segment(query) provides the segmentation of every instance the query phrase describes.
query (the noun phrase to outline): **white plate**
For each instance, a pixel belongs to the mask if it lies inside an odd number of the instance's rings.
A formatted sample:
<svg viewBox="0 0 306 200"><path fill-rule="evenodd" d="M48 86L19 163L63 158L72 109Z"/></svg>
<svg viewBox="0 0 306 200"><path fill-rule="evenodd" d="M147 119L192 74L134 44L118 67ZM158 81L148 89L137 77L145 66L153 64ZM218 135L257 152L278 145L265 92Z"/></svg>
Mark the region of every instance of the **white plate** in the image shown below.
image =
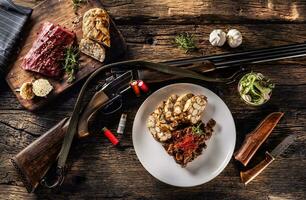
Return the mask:
<svg viewBox="0 0 306 200"><path fill-rule="evenodd" d="M199 185L207 182L214 178L226 167L232 156L235 147L236 135L235 124L230 111L224 102L213 92L199 85L184 83L179 83L166 86L153 93L143 103L139 109L134 120L132 137L136 155L143 166L152 176L165 183L176 186L187 187ZM178 94L178 95L189 92L196 94L204 94L208 100L208 104L204 113L202 119L205 122L212 118L216 121L215 131L210 140L206 142L207 144L207 148L203 150L201 155L191 162L187 164L187 167L183 168L174 161L173 157L168 154L159 142L156 141L147 129L146 124L147 118L160 102L167 99L172 94Z"/></svg>

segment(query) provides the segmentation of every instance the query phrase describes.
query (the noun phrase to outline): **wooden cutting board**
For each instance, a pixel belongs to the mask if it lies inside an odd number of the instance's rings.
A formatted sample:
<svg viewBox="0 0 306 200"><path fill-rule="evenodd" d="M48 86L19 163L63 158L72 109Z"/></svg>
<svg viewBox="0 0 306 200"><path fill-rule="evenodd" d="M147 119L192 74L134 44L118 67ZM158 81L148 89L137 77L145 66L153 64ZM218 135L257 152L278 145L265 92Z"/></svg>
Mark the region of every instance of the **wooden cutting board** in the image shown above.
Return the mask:
<svg viewBox="0 0 306 200"><path fill-rule="evenodd" d="M33 72L22 70L21 65L23 58L31 48L33 43L35 40L43 22L48 21L66 28L76 33L78 43L82 38L82 15L88 10L95 7L102 7L101 3L97 0L89 0L87 4L82 4L76 13L73 7L72 0L46 0L33 9L34 10L29 23L26 28L25 37L23 40L20 51L15 62L7 73L6 81L17 97L20 103L27 109L33 111L46 104L70 88L74 86L77 82L86 77L98 68L102 66L106 63L114 62L122 59L126 50L126 45L124 39L112 20L110 25L111 47L106 50L106 59L103 64L81 53L80 58L80 65L78 73L76 75L76 80L72 83L68 83L66 75L63 72L63 77L56 79L48 78ZM36 97L32 100L23 100L17 91L24 82L32 81L39 78L44 78L48 79L55 89L45 98Z"/></svg>

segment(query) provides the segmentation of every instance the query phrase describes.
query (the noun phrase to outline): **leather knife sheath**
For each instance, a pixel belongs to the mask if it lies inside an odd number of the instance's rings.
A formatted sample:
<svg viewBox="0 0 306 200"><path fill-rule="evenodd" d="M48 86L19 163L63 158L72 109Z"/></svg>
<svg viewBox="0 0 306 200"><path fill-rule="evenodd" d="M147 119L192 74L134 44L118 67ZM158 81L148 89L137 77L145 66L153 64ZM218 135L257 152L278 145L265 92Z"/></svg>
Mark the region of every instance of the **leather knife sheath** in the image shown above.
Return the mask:
<svg viewBox="0 0 306 200"><path fill-rule="evenodd" d="M285 113L279 112L274 112L269 115L260 123L256 129L246 135L246 137L243 143L241 148L234 154L235 159L239 161L245 166L246 166L257 151L259 148L268 137L284 114Z"/></svg>

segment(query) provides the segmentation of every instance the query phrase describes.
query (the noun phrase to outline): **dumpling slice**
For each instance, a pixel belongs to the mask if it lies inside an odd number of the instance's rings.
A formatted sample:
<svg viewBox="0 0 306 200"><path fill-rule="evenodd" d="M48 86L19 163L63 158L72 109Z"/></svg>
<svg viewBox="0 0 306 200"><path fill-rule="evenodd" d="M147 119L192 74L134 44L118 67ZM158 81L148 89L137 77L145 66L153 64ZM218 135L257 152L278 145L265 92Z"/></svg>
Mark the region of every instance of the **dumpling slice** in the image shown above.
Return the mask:
<svg viewBox="0 0 306 200"><path fill-rule="evenodd" d="M158 121L155 129L156 133L156 137L160 142L164 142L171 138L172 136L170 129L170 126L167 124L161 123L159 122Z"/></svg>
<svg viewBox="0 0 306 200"><path fill-rule="evenodd" d="M161 142L163 142L171 138L171 126L166 122L164 113L163 111L165 106L165 102L162 102L162 103L158 105L156 109L152 112L147 121L147 126L150 132L154 138Z"/></svg>
<svg viewBox="0 0 306 200"><path fill-rule="evenodd" d="M184 106L183 112L185 113L184 118L185 116L185 121L189 121L190 123L195 124L199 121L207 104L207 97L203 95L196 95L187 100Z"/></svg>
<svg viewBox="0 0 306 200"><path fill-rule="evenodd" d="M185 94L184 94L178 97L174 105L174 109L173 112L174 118L178 123L184 120L184 114L183 112L184 108L185 103L186 105L187 100L193 97L195 95L191 93L187 93Z"/></svg>
<svg viewBox="0 0 306 200"><path fill-rule="evenodd" d="M174 115L173 111L174 109L174 105L178 98L178 95L174 94L170 96L167 100L165 104L164 111L166 120L171 121L175 120L174 119Z"/></svg>
<svg viewBox="0 0 306 200"><path fill-rule="evenodd" d="M186 93L188 94L184 94L178 97L174 105L174 109L173 114L175 115L179 115L183 112L184 106L187 100L194 96L194 94L190 93Z"/></svg>

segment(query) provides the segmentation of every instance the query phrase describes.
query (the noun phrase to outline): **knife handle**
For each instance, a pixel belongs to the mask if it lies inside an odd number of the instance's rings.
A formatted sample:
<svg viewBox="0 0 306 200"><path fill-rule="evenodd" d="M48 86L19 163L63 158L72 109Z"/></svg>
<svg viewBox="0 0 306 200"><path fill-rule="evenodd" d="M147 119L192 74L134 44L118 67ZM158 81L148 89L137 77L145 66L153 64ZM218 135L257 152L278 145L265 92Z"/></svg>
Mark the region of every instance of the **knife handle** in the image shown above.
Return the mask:
<svg viewBox="0 0 306 200"><path fill-rule="evenodd" d="M89 135L88 127L88 123L93 114L106 103L109 99L109 97L102 91L98 91L100 92L95 93L91 100L85 108L79 120L78 127L78 134L79 138L85 137Z"/></svg>
<svg viewBox="0 0 306 200"><path fill-rule="evenodd" d="M246 185L250 182L263 171L266 167L272 163L275 158L268 152L266 152L265 155L265 159L258 164L254 167L253 168L248 170L244 172L240 172L241 181Z"/></svg>

